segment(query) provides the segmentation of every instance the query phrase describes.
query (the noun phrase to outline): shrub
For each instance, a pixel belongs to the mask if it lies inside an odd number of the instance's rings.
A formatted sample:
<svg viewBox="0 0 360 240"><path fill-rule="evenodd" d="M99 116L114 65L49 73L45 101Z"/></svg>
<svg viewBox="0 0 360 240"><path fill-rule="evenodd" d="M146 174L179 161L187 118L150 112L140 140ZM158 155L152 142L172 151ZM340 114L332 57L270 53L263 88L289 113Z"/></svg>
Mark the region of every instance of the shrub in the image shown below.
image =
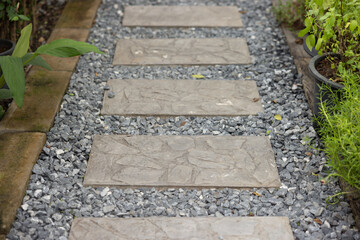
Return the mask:
<svg viewBox="0 0 360 240"><path fill-rule="evenodd" d="M341 77L345 80L344 83L345 87L341 90L341 98L339 99L337 94L333 93L332 97L335 103L334 107L329 107L326 102L321 102L321 110L320 135L325 147L324 150L328 157L328 163L334 172L329 176L336 176L342 178L350 185L360 191L360 88L359 84L360 80L360 75L349 71L341 71Z"/></svg>
<svg viewBox="0 0 360 240"><path fill-rule="evenodd" d="M326 52L340 54L341 58L339 62L334 62L332 68L336 68L339 72L345 69L360 73L360 1L356 0L307 0L306 5L307 11L307 15L304 23L306 27L299 34L300 37L309 34L306 39L306 43L309 49L314 48L319 51L319 55Z"/></svg>
<svg viewBox="0 0 360 240"><path fill-rule="evenodd" d="M304 27L303 23L304 23L306 11L305 10L305 0L286 0L286 3L282 0L278 0L277 5L272 8L276 18L279 23L284 24L289 27L293 29L300 29Z"/></svg>

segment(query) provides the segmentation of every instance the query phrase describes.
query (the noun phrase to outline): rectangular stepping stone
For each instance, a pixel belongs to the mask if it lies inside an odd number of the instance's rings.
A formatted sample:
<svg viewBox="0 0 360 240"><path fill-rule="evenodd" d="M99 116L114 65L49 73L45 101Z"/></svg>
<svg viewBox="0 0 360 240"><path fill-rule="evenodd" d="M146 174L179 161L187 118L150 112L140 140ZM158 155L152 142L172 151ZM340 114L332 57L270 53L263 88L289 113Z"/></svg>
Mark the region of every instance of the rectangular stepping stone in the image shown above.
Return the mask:
<svg viewBox="0 0 360 240"><path fill-rule="evenodd" d="M109 89L116 95L109 98L109 90L105 94L103 105L101 112L102 114L136 116L228 116L253 115L264 111L260 100L255 81L235 80L148 80L141 79L123 80L108 80Z"/></svg>
<svg viewBox="0 0 360 240"><path fill-rule="evenodd" d="M83 185L90 186L146 187L232 187L239 188L262 187L280 187L280 181L269 137L256 136L146 136L96 135L94 140Z"/></svg>
<svg viewBox="0 0 360 240"><path fill-rule="evenodd" d="M124 26L166 27L243 27L239 11L236 6L125 6L123 25Z"/></svg>
<svg viewBox="0 0 360 240"><path fill-rule="evenodd" d="M245 39L241 38L211 38L207 39L203 38L194 38L190 39L121 39L118 41L113 62L113 65L199 65L250 64L252 63L247 44Z"/></svg>
<svg viewBox="0 0 360 240"><path fill-rule="evenodd" d="M217 240L221 239L228 240L232 239L261 240L294 240L288 217L222 217L218 218L212 217L183 218L177 217L150 217L148 218L77 218L73 221L70 233L69 240L94 240L101 239L106 240L110 239L127 240L187 240L191 239L212 240Z"/></svg>

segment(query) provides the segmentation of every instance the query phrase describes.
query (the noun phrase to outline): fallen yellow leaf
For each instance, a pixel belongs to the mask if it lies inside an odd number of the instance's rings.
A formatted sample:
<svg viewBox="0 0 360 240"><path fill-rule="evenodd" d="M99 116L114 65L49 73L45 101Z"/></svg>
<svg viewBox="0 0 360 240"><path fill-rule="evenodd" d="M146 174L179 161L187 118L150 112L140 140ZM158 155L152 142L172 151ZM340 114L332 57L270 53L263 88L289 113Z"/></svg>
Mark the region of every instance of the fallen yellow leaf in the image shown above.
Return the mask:
<svg viewBox="0 0 360 240"><path fill-rule="evenodd" d="M196 74L191 76L194 78L199 79L204 79L205 77L203 75L199 74Z"/></svg>
<svg viewBox="0 0 360 240"><path fill-rule="evenodd" d="M262 195L256 192L253 192L253 194L259 197Z"/></svg>
<svg viewBox="0 0 360 240"><path fill-rule="evenodd" d="M321 225L322 223L322 222L319 218L315 218L314 221L315 222Z"/></svg>
<svg viewBox="0 0 360 240"><path fill-rule="evenodd" d="M283 120L282 119L281 115L278 114L274 116L275 119L281 121L279 120Z"/></svg>

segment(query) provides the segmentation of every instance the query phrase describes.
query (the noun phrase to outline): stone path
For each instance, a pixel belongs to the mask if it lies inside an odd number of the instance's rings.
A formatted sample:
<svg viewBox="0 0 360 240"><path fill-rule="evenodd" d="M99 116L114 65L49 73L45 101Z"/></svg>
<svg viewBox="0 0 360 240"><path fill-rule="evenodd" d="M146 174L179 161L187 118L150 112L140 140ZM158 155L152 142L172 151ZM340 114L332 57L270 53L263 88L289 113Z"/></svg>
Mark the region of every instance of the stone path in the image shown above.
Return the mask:
<svg viewBox="0 0 360 240"><path fill-rule="evenodd" d="M223 38L205 39L194 38L190 39L124 39L118 40L113 63L115 65L189 65L242 64L250 64L252 63L247 45L245 39L239 38Z"/></svg>
<svg viewBox="0 0 360 240"><path fill-rule="evenodd" d="M270 142L268 137L246 136L242 137L222 136L118 136L95 136L84 182L85 186L124 187L193 187L197 188L212 187L280 187L281 185ZM254 81L178 80L141 80L137 79L123 80L108 81L110 91L104 97L103 114L137 115L154 116L179 116L183 115L198 116L255 114L263 110L257 89ZM183 218L95 219L83 218L75 220L70 235L70 239L216 239L293 239L287 217L259 218L205 218L187 219ZM122 39L117 42L113 65L172 65L181 64L185 65L216 64L251 64L251 59L245 39L238 38L210 39ZM142 24L137 18L147 22L147 26L175 26L184 24L180 19L199 10L204 16L203 21L210 19L208 26L212 26L218 15L223 13L217 11L209 15L216 8L198 7L169 7L140 7L125 7L125 23L132 22ZM168 13L175 13L174 21L166 20L172 16ZM163 10L167 12L161 19ZM207 25L200 21L198 25ZM185 25L192 23L186 20Z"/></svg>
<svg viewBox="0 0 360 240"><path fill-rule="evenodd" d="M109 80L108 83L110 90L105 94L103 106L101 113L106 115L155 116L226 116L255 115L263 110L255 81L236 81L198 80L145 80L141 79L123 80L120 79L116 80ZM114 96L108 94L115 94Z"/></svg>
<svg viewBox="0 0 360 240"><path fill-rule="evenodd" d="M243 222L239 228L243 234L259 221L268 226L282 220L282 230L276 230L279 224L269 229L257 224L255 229L261 229L262 234L293 239L285 235L290 226L295 239L317 240L322 239L360 239L348 203L340 197L340 204L327 205L325 199L341 190L336 182L321 183L327 172L325 157L323 153L307 147L306 143L319 143L311 123L311 113L301 86L300 76L296 70L283 35L271 12L271 0L160 0L101 0L95 24L91 29L88 41L98 47L107 54L87 54L81 57L71 77L68 89L62 99L60 108L48 133L45 146L34 166L21 207L17 209L16 218L8 235L8 240L31 239L66 240L69 236L84 239L88 237L82 230L95 228L101 235L99 239L118 230L107 227L114 226L119 229L129 221L138 222L125 229L134 234L126 239L135 238L140 227L147 225L150 219L164 219L172 223L206 220L210 222L225 221ZM224 86L233 81L242 83L255 81L260 99L246 98L249 106L253 104L262 105L263 110L238 116L205 116L185 115L175 116L175 111L169 116L157 116L151 111L145 115L126 116L122 113L101 114L104 101L116 99L120 101L123 93L114 91L113 82L145 81L188 81L212 83L222 80ZM170 188L162 187L130 187L109 185L84 187L96 156L111 162L115 172L118 163L132 159L131 166L141 170L152 161L139 161L137 156L144 158L149 154L161 162L160 169L165 170L175 160L167 155L188 152L182 156L186 166L202 170L197 166L210 159L206 166L222 166L232 161L242 166L244 156L250 155L245 166L254 164L251 153L259 155L271 147L261 141L271 143L272 153L268 152L268 157L262 157L254 162L264 169L275 161L276 167L264 170L278 170L279 177L272 171L279 187L234 188L224 187L187 187L178 185ZM113 65L116 46L119 39L195 39L246 39L252 63L243 65L176 65L134 66ZM157 28L141 27L125 27L121 25L125 5L229 5L236 6L240 12L244 28L232 27L209 28L193 27L186 28L164 27ZM173 141L187 138L192 140L202 137L207 141L221 141L221 147L236 147L234 141L241 139L260 138L250 143L254 153L240 147L236 155L227 151L219 161L213 160L210 154L197 154L205 148L219 156L223 151L204 144L186 149L189 145L177 143L184 150L168 151L169 141L155 141L166 137ZM136 145L139 138L146 139L143 147L129 147L118 139L122 138L132 139ZM111 145L128 147L137 154L124 154ZM157 156L149 146L156 146L160 142L164 147ZM50 79L64 80L58 71L52 71ZM95 170L106 169L106 162L98 162ZM247 182L257 182L249 170ZM264 237L246 236L245 239L267 239ZM238 97L248 91L242 91L236 96L226 96L226 99ZM234 139L225 146L223 138ZM188 229L178 229L185 237ZM226 171L221 167L216 167L209 170ZM213 237L217 240L226 239L223 235ZM75 0L70 2L87 2L91 0ZM212 231L211 224L207 224L208 232ZM112 90L114 98L107 98ZM228 239L242 239L239 235ZM152 95L148 95L145 101L150 101ZM279 114L283 120L274 119ZM122 107L118 102L114 109ZM194 101L188 104L199 106ZM114 139L110 145L104 145L111 142L107 139ZM102 228L104 222L111 222ZM235 183L240 185L244 179Z"/></svg>
<svg viewBox="0 0 360 240"><path fill-rule="evenodd" d="M241 21L240 14L237 7L231 6L125 6L125 13L123 21L123 26L130 26L137 27L135 26L158 27L242 27L243 25Z"/></svg>
<svg viewBox="0 0 360 240"><path fill-rule="evenodd" d="M161 239L178 240L187 240L191 239L206 240L217 240L221 239L226 240L287 240L292 239L292 234L287 217L265 217L249 218L251 217L236 218L232 217L228 218L177 218L152 217L148 218L142 218L120 219L103 218L99 219L93 218L79 218L74 220L72 228L73 230L68 240L96 240L100 239L107 240L115 239L120 240L157 240Z"/></svg>

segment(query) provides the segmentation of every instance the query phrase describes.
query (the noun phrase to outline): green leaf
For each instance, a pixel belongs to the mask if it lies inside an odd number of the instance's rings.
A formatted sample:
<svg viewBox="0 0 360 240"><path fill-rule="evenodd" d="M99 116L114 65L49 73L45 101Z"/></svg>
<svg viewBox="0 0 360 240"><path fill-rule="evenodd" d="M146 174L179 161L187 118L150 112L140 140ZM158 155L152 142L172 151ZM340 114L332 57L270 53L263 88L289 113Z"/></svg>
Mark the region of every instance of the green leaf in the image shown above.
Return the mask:
<svg viewBox="0 0 360 240"><path fill-rule="evenodd" d="M315 48L318 52L321 47L323 40L322 38L319 38L317 41Z"/></svg>
<svg viewBox="0 0 360 240"><path fill-rule="evenodd" d="M29 48L29 41L32 29L32 24L29 24L21 30L21 35L17 43L13 53L12 56L21 58L22 57L26 54Z"/></svg>
<svg viewBox="0 0 360 240"><path fill-rule="evenodd" d="M319 6L321 6L323 2L323 0L315 0L315 3Z"/></svg>
<svg viewBox="0 0 360 240"><path fill-rule="evenodd" d="M23 103L24 96L25 90L25 76L23 66L22 59L17 57L11 56L1 56L0 59L0 65L2 69L5 79L6 82L9 87L14 100L18 107L21 108Z"/></svg>
<svg viewBox="0 0 360 240"><path fill-rule="evenodd" d="M298 35L300 37L306 36L304 35L307 34L309 32L310 28L311 27L306 27L306 28L300 31Z"/></svg>
<svg viewBox="0 0 360 240"><path fill-rule="evenodd" d="M312 23L311 19L312 20L313 19L309 17L305 19L304 24L306 27L311 27Z"/></svg>
<svg viewBox="0 0 360 240"><path fill-rule="evenodd" d="M358 28L358 24L356 20L352 20L350 23L350 31L353 32L356 28L357 26Z"/></svg>
<svg viewBox="0 0 360 240"><path fill-rule="evenodd" d="M46 69L51 70L51 68L49 64L40 56L36 56L36 57L26 64L30 64L36 66L40 66ZM22 60L23 64L31 58L34 54L35 53L26 53L22 58Z"/></svg>
<svg viewBox="0 0 360 240"><path fill-rule="evenodd" d="M103 54L103 52L99 51L97 47L94 46L84 42L75 41L70 39L57 39L59 40L55 40L48 44L41 46L37 49L35 53L40 54L45 54L58 57L71 57L81 55L86 53L93 52L101 54Z"/></svg>
<svg viewBox="0 0 360 240"><path fill-rule="evenodd" d="M328 12L319 19L322 21L326 19L332 15L330 14L332 13Z"/></svg>
<svg viewBox="0 0 360 240"><path fill-rule="evenodd" d="M355 59L353 58L351 59L346 62L347 64L351 64L355 62Z"/></svg>
<svg viewBox="0 0 360 240"><path fill-rule="evenodd" d="M0 89L0 99L8 99L12 98L12 95L9 89Z"/></svg>
<svg viewBox="0 0 360 240"><path fill-rule="evenodd" d="M18 21L19 19L19 17L17 16L13 16L14 17L10 18L10 21Z"/></svg>
<svg viewBox="0 0 360 240"><path fill-rule="evenodd" d="M312 35L307 36L306 40L306 44L310 51L312 50L312 49L315 45L315 35L312 34Z"/></svg>
<svg viewBox="0 0 360 240"><path fill-rule="evenodd" d="M23 15L18 15L18 17L22 20L26 21L30 21L30 20L27 16Z"/></svg>

